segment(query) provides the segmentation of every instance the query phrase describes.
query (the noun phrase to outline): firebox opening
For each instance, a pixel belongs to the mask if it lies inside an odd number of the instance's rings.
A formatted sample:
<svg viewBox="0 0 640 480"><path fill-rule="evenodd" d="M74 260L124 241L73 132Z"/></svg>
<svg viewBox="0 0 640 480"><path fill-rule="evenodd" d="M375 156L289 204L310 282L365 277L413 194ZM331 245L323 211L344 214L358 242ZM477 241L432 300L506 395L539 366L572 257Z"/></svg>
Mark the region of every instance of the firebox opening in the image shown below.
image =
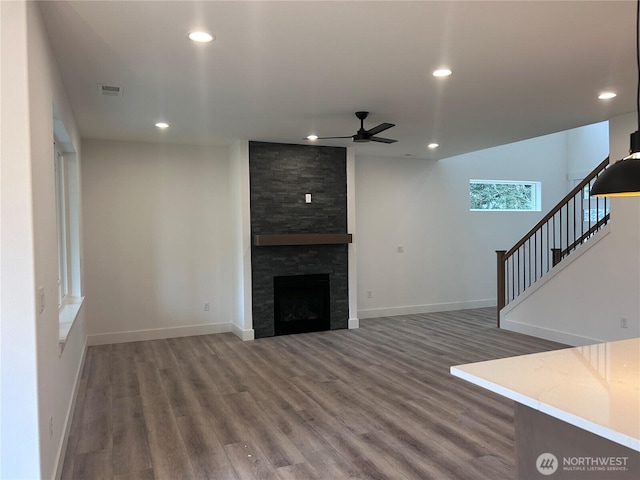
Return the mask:
<svg viewBox="0 0 640 480"><path fill-rule="evenodd" d="M315 274L310 275L278 276L274 277L274 335L282 335L330 330L330 285L329 274Z"/></svg>

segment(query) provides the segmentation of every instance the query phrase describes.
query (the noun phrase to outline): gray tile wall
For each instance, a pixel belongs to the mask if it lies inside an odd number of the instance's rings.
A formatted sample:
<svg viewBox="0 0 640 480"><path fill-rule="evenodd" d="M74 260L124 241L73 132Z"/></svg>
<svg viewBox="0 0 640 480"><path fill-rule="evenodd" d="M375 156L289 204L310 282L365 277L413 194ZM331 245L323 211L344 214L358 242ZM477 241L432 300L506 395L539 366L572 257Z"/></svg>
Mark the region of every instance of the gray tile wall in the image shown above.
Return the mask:
<svg viewBox="0 0 640 480"><path fill-rule="evenodd" d="M252 237L257 234L320 233L347 233L347 200L346 149L341 147L330 147L250 142L249 147L251 230ZM257 247L252 244L252 279L253 325L256 338L272 336L274 331L273 277L281 275L293 275L329 273L331 285L331 329L348 328L348 254L346 245L278 246ZM312 204L304 203L307 192L312 194Z"/></svg>

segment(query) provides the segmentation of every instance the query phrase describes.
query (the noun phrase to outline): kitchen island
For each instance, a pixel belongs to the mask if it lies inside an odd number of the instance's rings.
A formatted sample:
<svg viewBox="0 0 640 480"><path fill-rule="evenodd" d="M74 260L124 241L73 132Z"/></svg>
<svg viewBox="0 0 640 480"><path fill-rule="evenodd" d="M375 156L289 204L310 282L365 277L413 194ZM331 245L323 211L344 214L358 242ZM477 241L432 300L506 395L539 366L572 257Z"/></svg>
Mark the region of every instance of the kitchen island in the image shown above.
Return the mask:
<svg viewBox="0 0 640 480"><path fill-rule="evenodd" d="M539 478L608 480L640 478L640 338L638 338L462 365L451 367L451 374L515 401L515 433L517 478L526 480Z"/></svg>

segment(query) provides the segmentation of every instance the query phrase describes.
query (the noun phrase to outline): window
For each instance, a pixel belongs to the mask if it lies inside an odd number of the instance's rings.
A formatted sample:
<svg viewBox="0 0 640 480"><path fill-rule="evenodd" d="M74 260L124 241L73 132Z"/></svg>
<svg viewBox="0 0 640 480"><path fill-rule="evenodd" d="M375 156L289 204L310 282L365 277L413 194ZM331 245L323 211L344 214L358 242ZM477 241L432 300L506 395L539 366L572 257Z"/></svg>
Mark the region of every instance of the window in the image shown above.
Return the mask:
<svg viewBox="0 0 640 480"><path fill-rule="evenodd" d="M61 350L82 304L80 256L80 201L79 174L75 150L62 123L56 115L54 110L54 152L53 165L55 173L55 204L57 233L59 330L59 339Z"/></svg>
<svg viewBox="0 0 640 480"><path fill-rule="evenodd" d="M610 203L601 198L590 196L590 190L591 184L584 187L582 195L583 223L583 230L588 231L605 217L609 213Z"/></svg>
<svg viewBox="0 0 640 480"><path fill-rule="evenodd" d="M59 149L58 144L54 143L55 156L54 160L55 178L57 234L58 250L58 306L61 307L69 293L69 266L68 262L71 255L69 255L69 225L67 208L69 203L68 198L68 191L66 179L64 153Z"/></svg>
<svg viewBox="0 0 640 480"><path fill-rule="evenodd" d="M472 179L470 182L470 211L541 211L541 183L534 181L477 180Z"/></svg>

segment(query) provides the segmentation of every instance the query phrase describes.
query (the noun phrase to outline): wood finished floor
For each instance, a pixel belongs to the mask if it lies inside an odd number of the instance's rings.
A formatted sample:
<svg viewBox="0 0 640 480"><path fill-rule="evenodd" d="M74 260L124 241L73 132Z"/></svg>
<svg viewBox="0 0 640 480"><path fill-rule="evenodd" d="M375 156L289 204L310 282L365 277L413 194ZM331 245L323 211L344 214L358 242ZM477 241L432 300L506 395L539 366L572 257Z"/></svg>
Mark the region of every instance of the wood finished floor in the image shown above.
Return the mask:
<svg viewBox="0 0 640 480"><path fill-rule="evenodd" d="M90 347L85 360L62 473L62 479L268 479L273 480L354 479L514 479L513 403L449 375L449 367L453 365L562 348L560 344L495 329L495 308L459 311L361 320L359 329L285 336L242 342L231 334L223 334Z"/></svg>

